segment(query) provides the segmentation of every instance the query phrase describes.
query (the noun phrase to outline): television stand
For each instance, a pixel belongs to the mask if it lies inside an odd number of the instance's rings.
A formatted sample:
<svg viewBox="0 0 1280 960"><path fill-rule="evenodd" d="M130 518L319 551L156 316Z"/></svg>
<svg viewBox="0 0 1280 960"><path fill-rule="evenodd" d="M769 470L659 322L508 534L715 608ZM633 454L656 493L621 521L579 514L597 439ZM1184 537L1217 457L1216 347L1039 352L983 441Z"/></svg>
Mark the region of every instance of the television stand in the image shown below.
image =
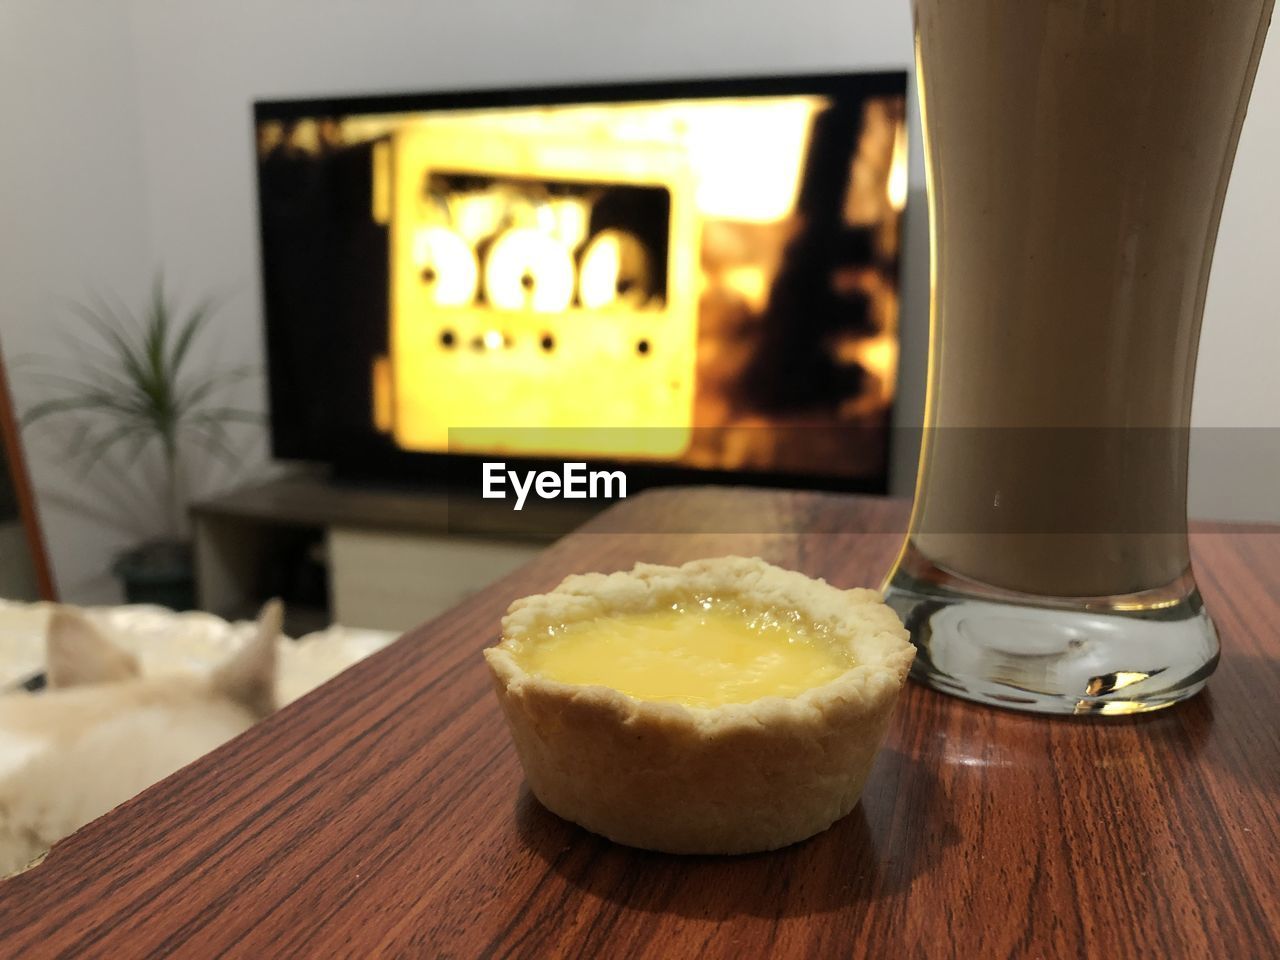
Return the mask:
<svg viewBox="0 0 1280 960"><path fill-rule="evenodd" d="M582 524L603 507L580 502L540 504L537 510L513 511L507 501L488 501L448 488L396 488L338 482L312 471L297 471L193 504L191 511L195 553L197 601L200 608L231 618L250 616L270 596L283 596L291 612L286 629L301 633L334 622L352 627L405 630L432 618L525 562L554 540Z"/></svg>

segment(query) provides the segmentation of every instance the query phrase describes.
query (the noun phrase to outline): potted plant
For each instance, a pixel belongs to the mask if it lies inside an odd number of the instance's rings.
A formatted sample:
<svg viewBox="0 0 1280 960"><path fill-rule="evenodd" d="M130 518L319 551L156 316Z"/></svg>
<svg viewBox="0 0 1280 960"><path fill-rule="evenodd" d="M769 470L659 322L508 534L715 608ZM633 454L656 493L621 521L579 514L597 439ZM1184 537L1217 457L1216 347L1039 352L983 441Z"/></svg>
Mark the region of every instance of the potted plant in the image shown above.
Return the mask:
<svg viewBox="0 0 1280 960"><path fill-rule="evenodd" d="M240 460L230 444L227 429L231 424L261 424L262 415L221 402L226 388L254 374L254 368L241 366L200 369L193 351L216 309L208 298L184 312L167 296L162 278L157 276L148 301L139 313L96 297L91 305L71 305L83 328L69 340L75 355L73 363L46 361L43 378L52 393L29 408L22 417L24 428L52 419L70 422L68 458L81 466L87 479L111 455L134 468L131 474L144 483L143 457L160 457L157 498L161 510L160 533L117 555L112 570L122 581L128 603L155 603L181 610L194 607L193 559L187 524L188 456L197 451L219 458L235 468Z"/></svg>

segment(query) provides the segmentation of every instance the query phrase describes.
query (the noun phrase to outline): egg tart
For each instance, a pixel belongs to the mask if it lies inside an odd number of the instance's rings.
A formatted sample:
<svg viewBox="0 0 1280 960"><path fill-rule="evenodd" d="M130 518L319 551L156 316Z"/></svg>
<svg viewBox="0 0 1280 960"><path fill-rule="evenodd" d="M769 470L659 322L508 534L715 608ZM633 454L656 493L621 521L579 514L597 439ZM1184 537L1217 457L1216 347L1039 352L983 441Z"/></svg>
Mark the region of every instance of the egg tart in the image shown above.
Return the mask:
<svg viewBox="0 0 1280 960"><path fill-rule="evenodd" d="M484 652L531 791L551 812L622 844L671 853L734 854L778 848L814 836L855 807L915 653L905 629L877 592L865 589L843 590L755 559L728 557L691 562L679 567L638 564L630 572L570 576L549 593L517 600L504 617L502 641Z"/></svg>

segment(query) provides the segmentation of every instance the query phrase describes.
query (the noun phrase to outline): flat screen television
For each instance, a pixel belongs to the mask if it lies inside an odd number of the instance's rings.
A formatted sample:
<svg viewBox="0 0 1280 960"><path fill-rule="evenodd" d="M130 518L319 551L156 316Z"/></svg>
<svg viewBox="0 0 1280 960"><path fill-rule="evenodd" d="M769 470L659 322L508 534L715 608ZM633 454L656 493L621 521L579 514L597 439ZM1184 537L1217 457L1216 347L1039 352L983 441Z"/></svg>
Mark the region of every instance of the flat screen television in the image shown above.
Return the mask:
<svg viewBox="0 0 1280 960"><path fill-rule="evenodd" d="M632 486L699 479L884 491L887 482L890 415L897 383L900 234L906 197L905 72L887 72L260 102L254 105L272 448L280 458L323 461L350 478L454 482L475 475L484 459L547 464L571 459L627 464Z"/></svg>

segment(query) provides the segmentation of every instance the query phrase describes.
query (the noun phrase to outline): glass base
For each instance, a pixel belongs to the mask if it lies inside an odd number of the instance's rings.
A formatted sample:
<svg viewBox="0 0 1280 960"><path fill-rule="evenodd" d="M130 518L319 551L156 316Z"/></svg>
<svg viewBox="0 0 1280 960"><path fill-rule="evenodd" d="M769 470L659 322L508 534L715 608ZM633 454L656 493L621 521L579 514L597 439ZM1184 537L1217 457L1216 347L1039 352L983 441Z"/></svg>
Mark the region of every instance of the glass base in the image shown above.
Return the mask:
<svg viewBox="0 0 1280 960"><path fill-rule="evenodd" d="M969 593L919 580L898 567L884 589L886 602L903 620L918 651L911 676L934 689L982 703L1029 712L1068 715L1119 715L1146 712L1172 705L1199 692L1218 663L1219 648L1216 630L1193 583L1180 599L1147 609L1108 607L1082 601L1077 607L1058 599L1018 601Z"/></svg>

